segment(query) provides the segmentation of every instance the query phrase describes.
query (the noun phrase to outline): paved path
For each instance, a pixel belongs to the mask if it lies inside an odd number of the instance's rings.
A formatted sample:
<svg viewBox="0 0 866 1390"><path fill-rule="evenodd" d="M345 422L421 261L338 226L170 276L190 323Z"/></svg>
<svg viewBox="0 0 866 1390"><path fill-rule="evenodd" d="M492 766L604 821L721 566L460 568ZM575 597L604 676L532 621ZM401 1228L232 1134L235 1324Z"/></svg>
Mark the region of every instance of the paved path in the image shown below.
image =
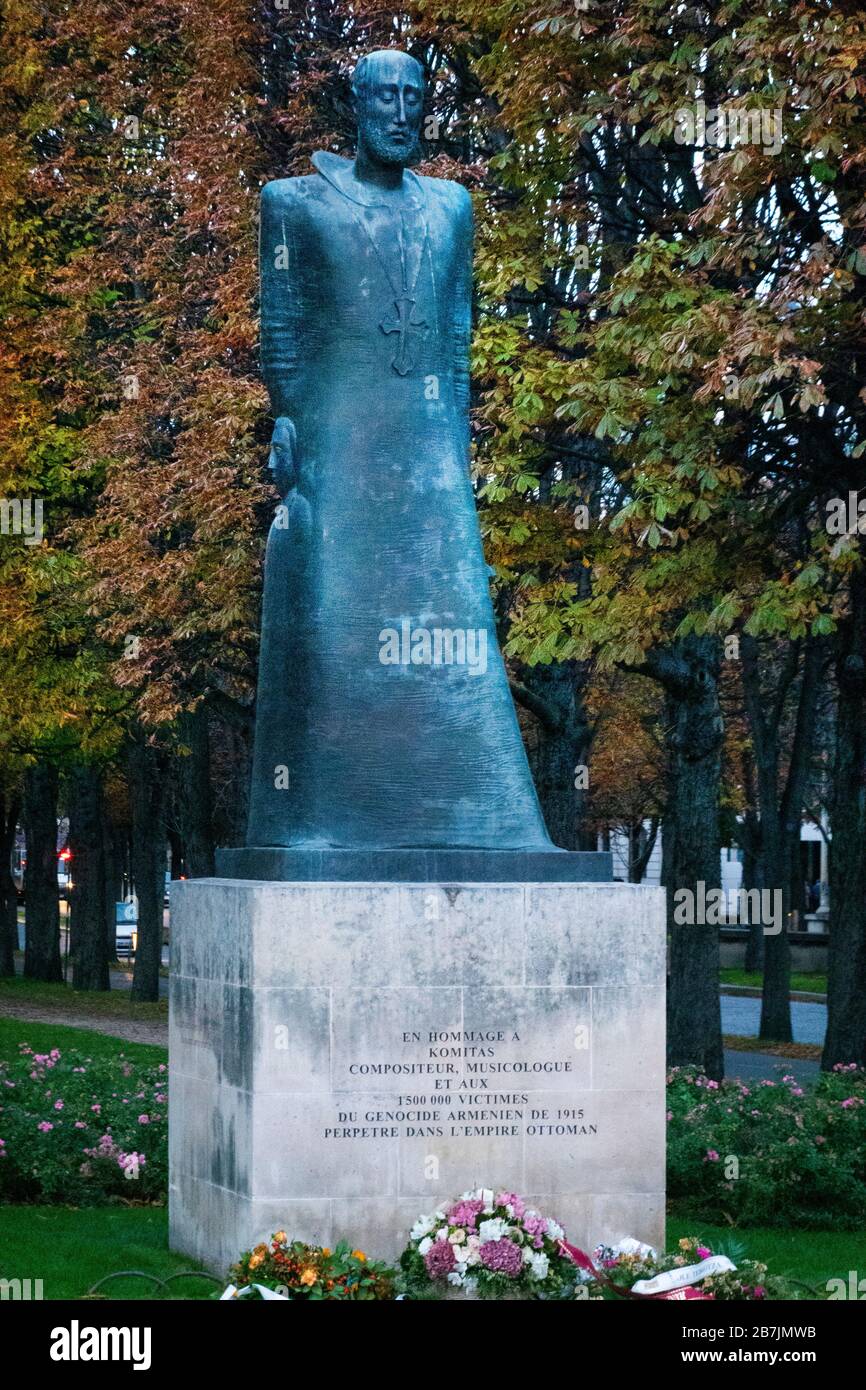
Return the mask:
<svg viewBox="0 0 866 1390"><path fill-rule="evenodd" d="M778 1081L783 1075L794 1075L801 1086L804 1082L814 1082L820 1070L820 1062L804 1059L781 1058L771 1054L726 1049L724 1053L725 1075L728 1079L736 1078L748 1082L763 1079Z"/></svg>
<svg viewBox="0 0 866 1390"><path fill-rule="evenodd" d="M4 997L0 1002L0 1017L15 1017L21 1020L89 1029L104 1034L128 1041L168 1046L168 1027L167 1020L126 1019L118 1017L82 1013L73 1007L68 1009L60 1002L54 1007Z"/></svg>
<svg viewBox="0 0 866 1390"><path fill-rule="evenodd" d="M761 1005L761 998L721 994L722 1032L728 1035L758 1037ZM791 1007L793 1042L823 1045L826 1029L827 1013L826 1004L793 1001Z"/></svg>

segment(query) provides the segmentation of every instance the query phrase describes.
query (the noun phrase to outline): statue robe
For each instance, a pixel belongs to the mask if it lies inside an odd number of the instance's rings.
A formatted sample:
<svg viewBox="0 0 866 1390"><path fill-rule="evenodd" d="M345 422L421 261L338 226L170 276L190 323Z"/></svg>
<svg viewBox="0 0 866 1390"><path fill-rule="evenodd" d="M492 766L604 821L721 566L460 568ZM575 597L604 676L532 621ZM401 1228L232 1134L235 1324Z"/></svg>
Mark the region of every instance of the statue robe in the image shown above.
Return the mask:
<svg viewBox="0 0 866 1390"><path fill-rule="evenodd" d="M472 217L470 196L456 183L405 174L411 197L401 208L377 200L377 189L356 186L348 160L318 153L313 175L272 182L263 189L261 214L262 362L275 416L290 416L298 438L294 483L271 529L266 554L261 649L248 845L348 848L453 847L550 850L499 650L468 465L468 352L471 306Z"/></svg>

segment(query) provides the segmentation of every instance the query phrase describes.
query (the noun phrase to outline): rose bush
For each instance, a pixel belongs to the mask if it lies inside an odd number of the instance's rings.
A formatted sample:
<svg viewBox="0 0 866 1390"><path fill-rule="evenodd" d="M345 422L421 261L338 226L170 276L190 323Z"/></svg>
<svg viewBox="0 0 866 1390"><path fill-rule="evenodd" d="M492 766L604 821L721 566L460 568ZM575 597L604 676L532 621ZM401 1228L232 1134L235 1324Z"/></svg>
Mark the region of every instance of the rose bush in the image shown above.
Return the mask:
<svg viewBox="0 0 866 1390"><path fill-rule="evenodd" d="M56 1049L40 1055L22 1043L17 1058L0 1064L0 1202L49 1202L88 1205L123 1199L164 1202L167 1189L167 1070L165 1064L147 1065L131 1061L119 1050L116 1057L94 1059L78 1051Z"/></svg>
<svg viewBox="0 0 866 1390"><path fill-rule="evenodd" d="M858 1228L866 1221L866 1072L854 1066L841 1066L820 1075L816 1083L802 1088L791 1075L775 1080L713 1082L696 1069L675 1069L668 1077L668 1196L687 1199L691 1212L713 1222L730 1218L741 1224L834 1229Z"/></svg>

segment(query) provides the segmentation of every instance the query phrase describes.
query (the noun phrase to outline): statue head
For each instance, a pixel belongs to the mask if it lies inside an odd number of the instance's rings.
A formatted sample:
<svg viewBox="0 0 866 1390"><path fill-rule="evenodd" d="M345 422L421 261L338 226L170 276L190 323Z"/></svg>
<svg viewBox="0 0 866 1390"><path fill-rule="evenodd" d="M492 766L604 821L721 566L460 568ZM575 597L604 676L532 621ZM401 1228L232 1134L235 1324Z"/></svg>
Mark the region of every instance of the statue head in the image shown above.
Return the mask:
<svg viewBox="0 0 866 1390"><path fill-rule="evenodd" d="M422 65L405 52L394 49L372 51L360 60L353 75L352 90L358 126L358 147L372 162L393 167L406 167L417 151L423 109L424 77Z"/></svg>

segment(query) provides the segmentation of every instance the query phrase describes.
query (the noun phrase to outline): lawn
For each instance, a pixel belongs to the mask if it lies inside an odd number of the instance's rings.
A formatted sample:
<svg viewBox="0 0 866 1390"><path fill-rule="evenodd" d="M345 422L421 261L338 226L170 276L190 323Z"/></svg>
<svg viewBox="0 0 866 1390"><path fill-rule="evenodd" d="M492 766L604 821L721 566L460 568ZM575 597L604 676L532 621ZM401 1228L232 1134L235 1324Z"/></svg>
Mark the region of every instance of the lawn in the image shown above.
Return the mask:
<svg viewBox="0 0 866 1390"><path fill-rule="evenodd" d="M158 1021L168 1019L168 1002L166 998L155 1002L132 1002L129 989L113 988L106 992L76 991L70 984L35 981L18 977L0 979L0 1014L5 999L22 1003L29 1003L41 1008L58 1010L58 1017L62 1011L73 1012L92 1017L95 1022L101 1019L112 1018L146 1021Z"/></svg>
<svg viewBox="0 0 866 1390"><path fill-rule="evenodd" d="M743 1256L766 1263L773 1274L781 1275L808 1285L822 1294L829 1279L841 1277L847 1281L849 1271L866 1268L866 1236L858 1232L835 1232L753 1228L744 1229L709 1225L698 1219L689 1219L675 1213L669 1216L667 1226L667 1245L670 1250L683 1236L697 1236L712 1249L736 1253L731 1247L735 1241Z"/></svg>
<svg viewBox="0 0 866 1390"><path fill-rule="evenodd" d="M54 1023L35 1022L16 1018L7 1018L0 1016L0 1061L17 1055L19 1044L25 1043L38 1052L47 1052L56 1047L62 1050L76 1049L94 1057L116 1057L122 1054L147 1064L156 1064L168 1061L167 1049L156 1045L135 1043L96 1031ZM0 992L0 1010L2 1010L2 992Z"/></svg>
<svg viewBox="0 0 866 1390"><path fill-rule="evenodd" d="M792 972L789 989L793 992L816 993L827 993L827 974L819 972ZM763 990L763 978L761 972L748 972L739 968L725 968L720 970L720 984L742 986Z"/></svg>
<svg viewBox="0 0 866 1390"><path fill-rule="evenodd" d="M45 1299L78 1299L86 1296L95 1283L114 1272L135 1270L165 1278L177 1272L200 1268L195 1261L168 1251L166 1209L162 1207L106 1207L83 1210L51 1206L0 1206L0 1277L42 1280ZM130 1277L113 1281L96 1295L113 1299L169 1298L209 1298L218 1285L206 1278L176 1280L164 1291L151 1280Z"/></svg>
<svg viewBox="0 0 866 1390"><path fill-rule="evenodd" d="M38 1206L0 1206L0 1277L42 1279L45 1299L75 1299L85 1297L94 1284L112 1272L138 1270L165 1278L178 1272L197 1269L195 1262L167 1250L167 1209L155 1207L74 1209ZM668 1223L668 1248L672 1248L680 1237L696 1234L714 1250L727 1249L735 1256L734 1241L742 1254L769 1264L771 1271L796 1280L823 1294L828 1278L848 1278L849 1270L866 1268L866 1237L854 1233L816 1232L803 1233L761 1229L733 1230L675 1216ZM218 1286L205 1278L176 1280L164 1290L148 1280L129 1278L114 1281L96 1295L113 1299L160 1298L207 1299Z"/></svg>

